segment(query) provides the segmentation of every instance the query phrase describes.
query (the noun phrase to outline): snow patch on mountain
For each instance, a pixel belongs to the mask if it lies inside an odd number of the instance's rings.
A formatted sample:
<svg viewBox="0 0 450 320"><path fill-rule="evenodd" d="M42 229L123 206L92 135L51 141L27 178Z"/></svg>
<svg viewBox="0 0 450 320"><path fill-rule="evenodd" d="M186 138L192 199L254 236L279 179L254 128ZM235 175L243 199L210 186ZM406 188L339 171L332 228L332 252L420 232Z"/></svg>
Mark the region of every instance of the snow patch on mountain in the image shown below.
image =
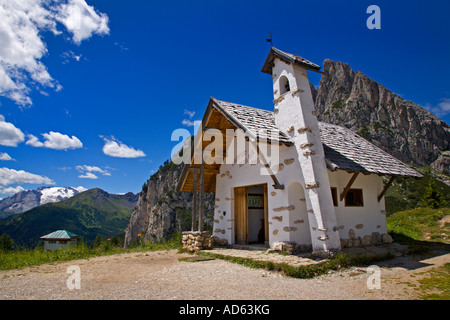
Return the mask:
<svg viewBox="0 0 450 320"><path fill-rule="evenodd" d="M72 188L74 187L45 187L47 188L38 189L41 193L40 201L40 205L58 202L69 198L79 193L87 190L86 188L82 187Z"/></svg>
<svg viewBox="0 0 450 320"><path fill-rule="evenodd" d="M36 190L28 190L19 192L12 196L6 198L0 201L0 219L4 219L11 215L27 211L44 204L58 202L69 198L79 193L86 191L86 188L80 186L78 187L41 187Z"/></svg>

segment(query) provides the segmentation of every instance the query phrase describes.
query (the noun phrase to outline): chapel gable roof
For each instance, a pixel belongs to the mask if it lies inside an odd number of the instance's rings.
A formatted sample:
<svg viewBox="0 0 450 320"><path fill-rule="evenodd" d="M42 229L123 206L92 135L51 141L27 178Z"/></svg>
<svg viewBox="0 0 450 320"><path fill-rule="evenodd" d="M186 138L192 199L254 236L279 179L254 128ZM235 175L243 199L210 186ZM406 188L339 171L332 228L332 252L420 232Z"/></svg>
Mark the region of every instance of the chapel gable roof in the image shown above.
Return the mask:
<svg viewBox="0 0 450 320"><path fill-rule="evenodd" d="M389 175L419 178L423 176L394 157L348 129L337 125L319 122L320 137L324 148L325 158L328 168L332 171L339 169L353 172L374 173L381 175ZM227 117L229 121L245 131L250 135L261 137L261 131L263 134L265 129L270 130L275 134L275 139L272 138L272 142L277 142L292 146L293 142L286 134L276 129L274 113L270 111L241 105L223 101L211 98L215 107L219 109Z"/></svg>

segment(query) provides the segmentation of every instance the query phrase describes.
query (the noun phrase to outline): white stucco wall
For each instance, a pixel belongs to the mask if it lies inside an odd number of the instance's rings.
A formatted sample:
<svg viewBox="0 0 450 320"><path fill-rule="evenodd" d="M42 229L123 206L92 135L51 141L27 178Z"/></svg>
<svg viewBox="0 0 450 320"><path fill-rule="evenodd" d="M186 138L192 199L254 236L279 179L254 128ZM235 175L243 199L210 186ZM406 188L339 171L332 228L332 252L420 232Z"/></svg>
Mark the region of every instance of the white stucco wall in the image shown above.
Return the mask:
<svg viewBox="0 0 450 320"><path fill-rule="evenodd" d="M301 165L303 177L302 184L310 186L305 191L307 200L306 205L308 209L315 217L309 220L311 225L313 251L337 251L341 248L338 233L332 230L336 222L332 200L329 191L330 187L324 157L324 152L320 137L320 132L315 108L305 67L293 63L289 64L282 60L275 58L272 71L275 109L274 114L277 128L289 136L297 148L297 157ZM283 83L289 80L290 91L283 94ZM314 186L319 184L319 188Z"/></svg>
<svg viewBox="0 0 450 320"><path fill-rule="evenodd" d="M268 184L268 207L269 243L272 248L275 242L284 241L307 245L311 245L311 234L310 219L314 219L314 215L307 212L306 201L302 181L300 165L293 147L280 146L280 169L275 176L285 186L284 190L273 189L273 181L269 175L262 175L265 169L260 163L240 165L236 164L223 164L217 177L216 188L216 196L213 232L215 236L226 239L231 244L235 243L234 208L234 188L262 184ZM353 228L357 237L369 235L373 232L386 233L386 226L384 198L378 203L377 198L383 187L382 178L377 175L366 175L360 174L351 188L363 188L364 207L345 207L344 202L338 201L338 206L334 208L336 217L339 236L343 239L349 238L348 231ZM331 187L336 187L339 195L346 186L352 175L344 171L327 171Z"/></svg>
<svg viewBox="0 0 450 320"><path fill-rule="evenodd" d="M66 249L70 247L75 246L77 242L76 240L70 240L66 242L68 243L60 243L60 241L59 240L55 240L54 243L52 243L48 240L44 240L44 251L51 250Z"/></svg>
<svg viewBox="0 0 450 320"><path fill-rule="evenodd" d="M338 171L332 172L328 171L331 187L337 187L338 193L338 207L335 207L335 212L339 229L340 238L345 239L350 238L348 232L352 229L358 237L370 236L372 232L387 233L385 210L385 201L383 197L379 203L377 199L383 188L383 182L381 177L375 174L365 175L360 173L352 185L352 189L363 189L363 207L345 207L345 199L340 201L339 196L342 192L350 179L352 175L344 171Z"/></svg>

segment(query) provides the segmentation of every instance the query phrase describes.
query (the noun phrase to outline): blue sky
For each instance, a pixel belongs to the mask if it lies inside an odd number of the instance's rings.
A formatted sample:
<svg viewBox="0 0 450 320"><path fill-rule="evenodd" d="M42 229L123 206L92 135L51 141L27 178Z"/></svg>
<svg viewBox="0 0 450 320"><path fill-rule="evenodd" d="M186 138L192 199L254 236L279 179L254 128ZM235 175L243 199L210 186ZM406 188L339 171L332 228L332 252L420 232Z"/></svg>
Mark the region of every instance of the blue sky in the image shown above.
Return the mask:
<svg viewBox="0 0 450 320"><path fill-rule="evenodd" d="M15 11L25 9L14 5L14 0L0 0L0 4L9 3L0 13L0 96L0 160L0 197L4 198L15 190L32 189L45 185L99 187L111 193L139 192L144 183L170 155L172 148L178 143L170 141L171 133L178 128L194 129L188 123L201 119L210 97L273 110L271 78L259 71L271 46L264 40L272 33L275 46L282 50L300 55L320 65L328 58L345 62L396 93L432 111L448 123L450 118L450 44L449 1L165 1L138 1L86 0L63 0L57 7L44 3L45 15L38 1L24 1L35 13L25 25L30 28L17 38ZM381 8L381 30L371 30L366 27L367 7L374 4ZM321 75L310 73L310 81L317 87ZM13 51L14 39L20 46L20 55ZM73 21L73 8L79 8L75 16Z"/></svg>

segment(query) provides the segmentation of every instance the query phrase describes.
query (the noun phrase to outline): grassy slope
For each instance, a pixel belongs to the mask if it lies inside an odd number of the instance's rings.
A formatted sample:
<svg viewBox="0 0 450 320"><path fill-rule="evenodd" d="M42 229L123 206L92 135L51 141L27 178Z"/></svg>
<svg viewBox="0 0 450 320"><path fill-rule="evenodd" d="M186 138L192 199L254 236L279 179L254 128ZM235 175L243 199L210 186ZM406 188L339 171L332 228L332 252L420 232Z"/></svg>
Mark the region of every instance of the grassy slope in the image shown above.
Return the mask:
<svg viewBox="0 0 450 320"><path fill-rule="evenodd" d="M389 215L395 212L417 208L428 184L430 178L435 180L436 188L447 200L447 206L450 206L450 187L434 177L440 176L429 167L414 168L423 174L424 178L419 179L409 178L396 178L391 186L386 193L385 197L387 214ZM444 178L446 176L439 175Z"/></svg>
<svg viewBox="0 0 450 320"><path fill-rule="evenodd" d="M417 208L394 213L387 218L387 225L388 231L393 237L395 242L408 245L410 249L408 253L419 258L444 254L450 252L450 223L442 219L450 215L450 208L433 209L425 208ZM450 262L441 267L434 268L424 273L415 274L415 276L423 275L422 279L418 281L420 285L415 289L420 292L419 299L450 300Z"/></svg>
<svg viewBox="0 0 450 320"><path fill-rule="evenodd" d="M441 223L441 220L446 216L450 215L450 208L433 209L427 208L416 208L395 213L387 218L387 224L388 232L399 240L407 241L409 239L416 241L426 241L444 243L450 243L450 227L449 223Z"/></svg>

